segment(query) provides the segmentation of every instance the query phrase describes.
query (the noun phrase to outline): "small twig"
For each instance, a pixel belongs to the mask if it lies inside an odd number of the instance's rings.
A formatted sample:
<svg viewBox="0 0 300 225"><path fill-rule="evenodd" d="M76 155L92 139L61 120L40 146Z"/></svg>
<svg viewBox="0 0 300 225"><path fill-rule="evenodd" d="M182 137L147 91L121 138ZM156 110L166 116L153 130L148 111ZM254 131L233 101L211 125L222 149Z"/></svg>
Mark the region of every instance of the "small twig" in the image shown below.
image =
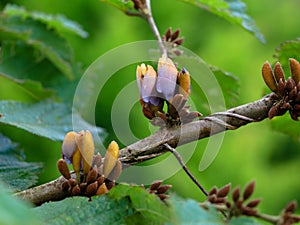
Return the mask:
<svg viewBox="0 0 300 225"><path fill-rule="evenodd" d="M158 41L158 43L160 50L162 54L166 54L167 56L167 50L164 44L158 29L156 24L152 15L151 5L151 1L150 0L146 0L146 9L143 10L146 17L147 21L153 32L155 36Z"/></svg>
<svg viewBox="0 0 300 225"><path fill-rule="evenodd" d="M168 150L169 151L175 156L179 163L187 174L192 180L207 197L208 193L205 189L198 181L189 170L183 161L181 156L180 155L175 149L171 147L167 144L164 144L164 145Z"/></svg>

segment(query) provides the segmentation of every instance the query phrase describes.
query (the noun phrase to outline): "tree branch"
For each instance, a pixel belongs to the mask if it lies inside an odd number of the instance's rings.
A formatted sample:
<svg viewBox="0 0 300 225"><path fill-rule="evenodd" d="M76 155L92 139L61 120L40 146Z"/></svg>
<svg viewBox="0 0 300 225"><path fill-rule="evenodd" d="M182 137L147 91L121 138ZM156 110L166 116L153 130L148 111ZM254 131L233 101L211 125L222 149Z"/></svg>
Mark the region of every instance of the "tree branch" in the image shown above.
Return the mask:
<svg viewBox="0 0 300 225"><path fill-rule="evenodd" d="M120 150L119 158L122 163L128 165L133 165L159 156L168 151L166 144L174 148L180 145L208 137L227 130L233 130L252 122L258 122L268 117L268 113L270 109L276 101L270 94L257 101L236 107L226 111L212 114L197 121L171 128L166 128L158 130L156 133ZM45 202L53 200L57 200L65 198L67 193L63 193L61 189L61 185L65 180L62 176L51 182L14 194L20 198L31 202L34 204L39 205Z"/></svg>

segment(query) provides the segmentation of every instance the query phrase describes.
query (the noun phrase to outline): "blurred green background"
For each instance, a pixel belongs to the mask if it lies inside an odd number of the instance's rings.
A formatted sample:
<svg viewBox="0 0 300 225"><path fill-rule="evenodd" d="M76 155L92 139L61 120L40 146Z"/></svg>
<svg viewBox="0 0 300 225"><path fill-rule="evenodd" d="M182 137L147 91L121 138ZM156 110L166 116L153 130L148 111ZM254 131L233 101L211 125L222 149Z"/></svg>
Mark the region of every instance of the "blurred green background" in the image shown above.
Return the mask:
<svg viewBox="0 0 300 225"><path fill-rule="evenodd" d="M162 34L168 27L180 28L185 40L183 46L193 51L207 62L232 73L240 79L240 96L238 104L242 104L256 100L262 97L264 92L264 84L260 73L262 64L268 59L273 64L275 48L282 42L300 37L299 1L295 0L279 1L281 0L244 1L248 7L248 14L255 19L257 25L266 38L266 44L262 44L252 35L235 25L229 23L203 10L181 2L172 0L152 0L153 15ZM187 165L207 190L215 185L219 187L231 182L233 186L240 185L244 186L251 180L255 180L257 184L255 196L264 198L260 208L267 213L278 213L288 201L295 199L300 200L300 181L299 177L300 165L300 146L298 142L283 134L270 130L269 120L251 124L234 131L227 132L218 155L209 168L202 172L198 171L198 165L208 140L202 140L197 143L197 148ZM72 36L68 37L74 50L75 59L86 68L98 57L112 49L126 43L142 40L151 40L155 38L146 22L139 18L126 16L120 11L97 0L74 0L70 1L48 0L39 1L35 0L16 0L14 1L0 1L1 8L8 2L24 6L29 10L35 10L53 14L64 14L70 19L76 21L89 33L89 37L85 39ZM55 143L8 126L1 126L1 132L10 137L13 141L21 143L27 156L27 161L41 161L45 163L45 168L40 177L40 184L53 179L59 175L56 169L56 161L61 156L60 147L61 143ZM99 96L100 101L96 109L96 119L97 125L105 128L108 133L105 145L116 138L111 120L111 108L115 98L124 86L135 80L135 64L120 71L108 81ZM203 196L194 184L188 179L186 174L181 171L164 182L173 184L173 190L184 196L204 200ZM136 138L143 138L150 134L152 129L140 111L139 105L135 104L131 111L129 121L130 127ZM119 141L121 146L132 140L124 134L124 141ZM180 151L190 151L189 146L183 146ZM136 93L136 101L138 101L137 88L131 90ZM122 111L119 111L120 117L128 122L126 117L122 118ZM153 176L162 172L153 170ZM124 104L124 112L129 111Z"/></svg>

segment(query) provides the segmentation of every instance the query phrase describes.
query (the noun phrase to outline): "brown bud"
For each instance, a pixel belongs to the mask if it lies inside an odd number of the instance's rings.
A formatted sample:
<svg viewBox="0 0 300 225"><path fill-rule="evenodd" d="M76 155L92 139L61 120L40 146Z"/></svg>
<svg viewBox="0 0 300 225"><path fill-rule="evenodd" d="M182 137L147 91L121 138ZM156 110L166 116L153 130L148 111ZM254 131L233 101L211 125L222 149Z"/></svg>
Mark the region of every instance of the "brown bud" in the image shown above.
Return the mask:
<svg viewBox="0 0 300 225"><path fill-rule="evenodd" d="M290 111L290 115L293 120L295 121L299 121L298 117L300 116L296 111Z"/></svg>
<svg viewBox="0 0 300 225"><path fill-rule="evenodd" d="M96 194L98 187L98 182L96 181L90 184L86 187L86 192L85 192L87 197L90 197Z"/></svg>
<svg viewBox="0 0 300 225"><path fill-rule="evenodd" d="M163 181L161 180L155 180L157 181L153 181L149 189L152 190L157 190L160 185L161 185Z"/></svg>
<svg viewBox="0 0 300 225"><path fill-rule="evenodd" d="M214 204L216 204L225 203L226 199L225 197L223 198L224 197L218 198L218 196L214 202Z"/></svg>
<svg viewBox="0 0 300 225"><path fill-rule="evenodd" d="M121 174L122 170L122 164L118 159L115 166L107 178L110 180L117 180Z"/></svg>
<svg viewBox="0 0 300 225"><path fill-rule="evenodd" d="M69 181L64 181L66 182L63 182L61 187L62 189L62 191L66 192L66 190L67 192L70 187Z"/></svg>
<svg viewBox="0 0 300 225"><path fill-rule="evenodd" d="M99 152L94 156L92 165L95 166L100 167L102 163L102 158L100 153Z"/></svg>
<svg viewBox="0 0 300 225"><path fill-rule="evenodd" d="M271 119L279 114L279 106L277 105L275 105L271 107L268 113L269 120L270 119Z"/></svg>
<svg viewBox="0 0 300 225"><path fill-rule="evenodd" d="M278 62L277 62L274 67L274 72L275 78L277 82L278 83L281 78L284 82L285 80L284 72L280 63Z"/></svg>
<svg viewBox="0 0 300 225"><path fill-rule="evenodd" d="M290 77L289 77L285 85L285 91L288 92L289 92L293 89L294 89L295 86L296 88L296 84L294 80Z"/></svg>
<svg viewBox="0 0 300 225"><path fill-rule="evenodd" d="M298 93L297 92L297 87L296 86L289 92L288 96L289 100L293 101L294 100L296 99Z"/></svg>
<svg viewBox="0 0 300 225"><path fill-rule="evenodd" d="M262 71L262 75L264 80L266 84L271 90L271 91L276 92L277 90L277 86L273 73L272 68L269 62L267 61L263 64Z"/></svg>
<svg viewBox="0 0 300 225"><path fill-rule="evenodd" d="M217 193L217 197L220 198L226 197L228 194L230 190L231 186L231 184L228 184L226 185L220 189Z"/></svg>
<svg viewBox="0 0 300 225"><path fill-rule="evenodd" d="M57 163L57 167L59 171L65 179L69 180L71 177L69 169L67 164L65 160L63 159L59 159Z"/></svg>
<svg viewBox="0 0 300 225"><path fill-rule="evenodd" d="M108 190L105 183L102 184L102 185L98 187L98 189L96 193L96 195L100 195L105 194L109 191Z"/></svg>
<svg viewBox="0 0 300 225"><path fill-rule="evenodd" d="M104 175L100 175L102 176L98 177L97 182L98 182L98 186L102 185L103 184L105 179Z"/></svg>
<svg viewBox="0 0 300 225"><path fill-rule="evenodd" d="M251 200L246 206L250 208L253 208L257 206L261 201L261 199L254 199L256 200Z"/></svg>
<svg viewBox="0 0 300 225"><path fill-rule="evenodd" d="M95 165L93 169L89 171L89 173L87 175L86 180L87 184L89 184L96 181L98 174L97 166Z"/></svg>
<svg viewBox="0 0 300 225"><path fill-rule="evenodd" d="M104 176L107 178L115 166L118 160L119 148L118 144L114 141L112 141L108 147L107 151L106 152L103 167Z"/></svg>
<svg viewBox="0 0 300 225"><path fill-rule="evenodd" d="M112 189L115 185L115 182L113 181L106 181L105 183L108 190Z"/></svg>
<svg viewBox="0 0 300 225"><path fill-rule="evenodd" d="M168 196L169 195L163 194L159 194L157 195L160 199L160 200L164 201Z"/></svg>
<svg viewBox="0 0 300 225"><path fill-rule="evenodd" d="M217 194L218 190L216 186L215 186L209 191L208 195L210 195Z"/></svg>
<svg viewBox="0 0 300 225"><path fill-rule="evenodd" d="M257 210L245 207L242 207L242 214L244 215L251 216L255 216L257 214Z"/></svg>
<svg viewBox="0 0 300 225"><path fill-rule="evenodd" d="M295 102L300 102L300 91L298 91L297 96L295 100Z"/></svg>
<svg viewBox="0 0 300 225"><path fill-rule="evenodd" d="M296 104L293 106L293 110L298 111L300 111L300 104Z"/></svg>
<svg viewBox="0 0 300 225"><path fill-rule="evenodd" d="M101 166L97 168L98 172L99 175L103 175L103 163Z"/></svg>
<svg viewBox="0 0 300 225"><path fill-rule="evenodd" d="M75 179L71 178L70 180L69 178L69 183L71 187L73 187L77 185L77 181Z"/></svg>
<svg viewBox="0 0 300 225"><path fill-rule="evenodd" d="M170 39L172 33L171 32L171 28L169 27L165 33L164 36L164 40L167 41Z"/></svg>
<svg viewBox="0 0 300 225"><path fill-rule="evenodd" d="M180 33L180 31L181 30L177 29L171 34L171 37L170 37L172 41L178 38Z"/></svg>
<svg viewBox="0 0 300 225"><path fill-rule="evenodd" d="M286 81L283 81L283 79L280 79L278 83L278 93L282 98L285 94L285 87Z"/></svg>
<svg viewBox="0 0 300 225"><path fill-rule="evenodd" d="M232 198L234 202L237 202L239 200L240 196L240 187L238 187L234 189L232 194Z"/></svg>
<svg viewBox="0 0 300 225"><path fill-rule="evenodd" d="M71 193L72 196L77 196L81 194L81 190L78 184L72 188Z"/></svg>
<svg viewBox="0 0 300 225"><path fill-rule="evenodd" d="M255 181L251 181L246 187L243 194L243 199L246 200L253 194L255 187Z"/></svg>
<svg viewBox="0 0 300 225"><path fill-rule="evenodd" d="M215 194L211 194L213 195L209 195L207 198L207 202L208 201L212 203L214 203L215 202L217 198Z"/></svg>
<svg viewBox="0 0 300 225"><path fill-rule="evenodd" d="M293 80L297 83L300 81L300 65L298 61L292 58L289 59L291 72Z"/></svg>
<svg viewBox="0 0 300 225"><path fill-rule="evenodd" d="M85 193L87 185L87 183L80 183L79 188L80 186L81 192L81 193Z"/></svg>
<svg viewBox="0 0 300 225"><path fill-rule="evenodd" d="M294 201L289 202L286 206L284 210L285 212L289 212L294 213L297 208L297 203L294 199Z"/></svg>
<svg viewBox="0 0 300 225"><path fill-rule="evenodd" d="M300 82L298 82L297 85L297 90L299 93L300 89Z"/></svg>
<svg viewBox="0 0 300 225"><path fill-rule="evenodd" d="M158 194L162 194L166 192L166 191L172 187L172 185L163 185L159 187L158 188L156 193Z"/></svg>
<svg viewBox="0 0 300 225"><path fill-rule="evenodd" d="M174 42L174 43L178 45L182 45L184 41L184 38L180 38L178 39Z"/></svg>

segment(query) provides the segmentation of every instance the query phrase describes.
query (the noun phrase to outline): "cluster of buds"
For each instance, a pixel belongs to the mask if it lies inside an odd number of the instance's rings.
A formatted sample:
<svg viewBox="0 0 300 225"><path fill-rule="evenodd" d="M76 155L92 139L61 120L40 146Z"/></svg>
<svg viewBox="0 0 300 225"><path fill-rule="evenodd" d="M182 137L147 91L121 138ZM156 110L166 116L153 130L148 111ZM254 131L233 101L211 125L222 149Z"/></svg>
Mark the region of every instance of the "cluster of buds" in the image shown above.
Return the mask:
<svg viewBox="0 0 300 225"><path fill-rule="evenodd" d="M220 189L215 188L217 187L212 188L208 195L207 200L209 202L213 204L223 204L226 206L228 213L229 211L228 217L243 215L250 216L255 216L257 212L256 208L261 201L261 199L257 199L251 200L246 203L246 201L250 198L254 191L255 186L255 182L251 181L246 187L241 197L241 191L240 187L235 188L232 193L232 197L233 203L229 201L227 197L229 193L231 188L230 184L226 185Z"/></svg>
<svg viewBox="0 0 300 225"><path fill-rule="evenodd" d="M62 150L63 158L58 160L57 165L59 171L66 180L62 185L62 190L68 192L70 196L85 196L90 197L96 195L106 194L115 184L115 180L119 177L122 171L122 163L118 160L119 150L119 145L113 140L108 147L104 158L103 160L100 153L94 154L94 144L92 136L89 131L81 131L77 133L72 131L66 134L62 146ZM74 173L70 172L67 164L72 163Z"/></svg>
<svg viewBox="0 0 300 225"><path fill-rule="evenodd" d="M178 56L182 54L183 52L182 50L178 49L178 46L181 46L183 43L184 39L183 37L179 37L180 33L180 31L181 30L177 29L173 32L172 31L169 27L165 33L162 38L165 46L168 51L168 54L172 55L176 55Z"/></svg>
<svg viewBox="0 0 300 225"><path fill-rule="evenodd" d="M177 68L171 59L164 54L158 61L157 74L152 66L143 64L137 67L136 72L136 76L140 97L140 101L143 113L151 122L154 125L171 127L177 124L181 124L190 122L202 115L197 112L189 112L189 106L185 106L186 103L190 94L190 76L188 71L184 68L178 72ZM167 105L167 112L163 112L164 104L165 102Z"/></svg>
<svg viewBox="0 0 300 225"><path fill-rule="evenodd" d="M153 181L148 190L147 188L147 190L150 194L154 194L157 195L163 202L166 198L170 197L165 193L173 186L168 184L162 185L162 182L164 181L160 180L156 180L158 181Z"/></svg>
<svg viewBox="0 0 300 225"><path fill-rule="evenodd" d="M275 105L270 108L269 113L269 117L270 119L275 116L279 116L284 114L289 110L290 115L293 120L298 121L298 117L300 116L300 65L298 61L292 58L291 57L289 61L290 65L291 77L286 80L281 64L277 62L274 67L274 72L269 62L265 62L262 68L262 72L263 78L265 82L271 91L275 93L274 97L277 101Z"/></svg>

